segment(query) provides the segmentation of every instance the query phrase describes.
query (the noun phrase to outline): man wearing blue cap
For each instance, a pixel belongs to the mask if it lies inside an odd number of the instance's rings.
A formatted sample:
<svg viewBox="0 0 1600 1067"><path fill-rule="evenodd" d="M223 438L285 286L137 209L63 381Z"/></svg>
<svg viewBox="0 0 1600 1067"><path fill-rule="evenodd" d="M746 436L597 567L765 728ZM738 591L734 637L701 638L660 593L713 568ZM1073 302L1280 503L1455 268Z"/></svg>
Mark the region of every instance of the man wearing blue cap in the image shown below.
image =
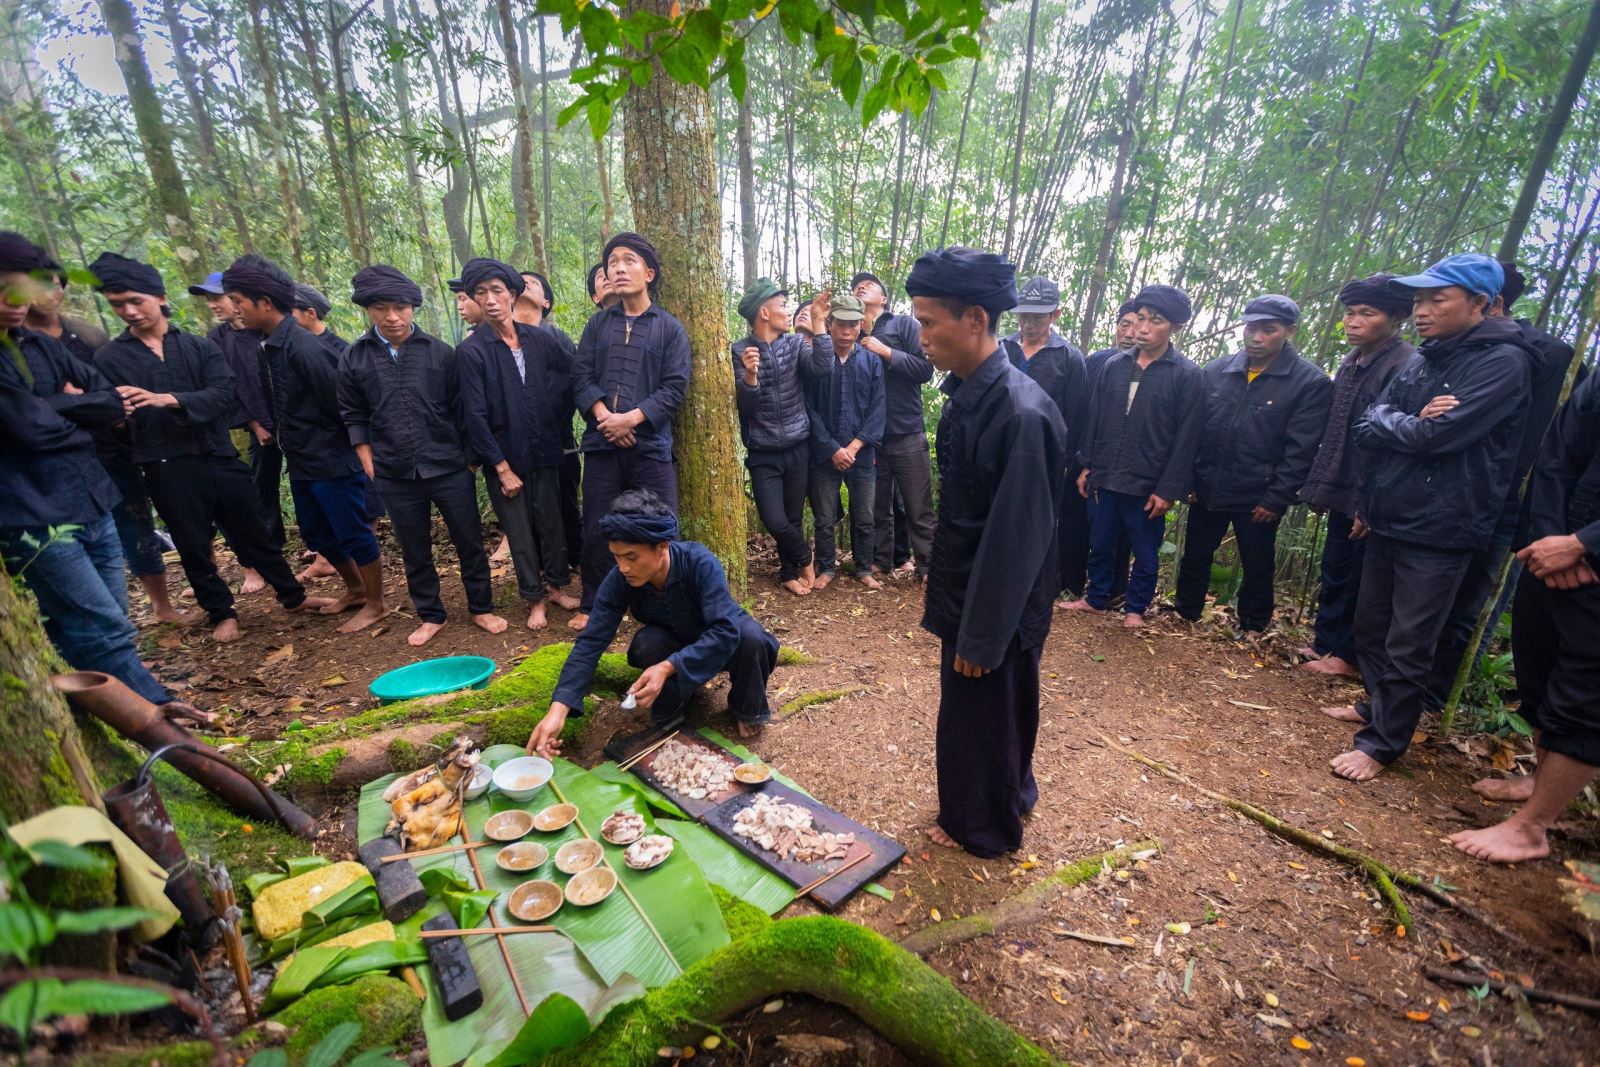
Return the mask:
<svg viewBox="0 0 1600 1067"><path fill-rule="evenodd" d="M1088 516L1086 502L1076 491L1074 483L1079 472L1075 458L1088 404L1088 375L1082 353L1056 329L1061 313L1059 286L1044 276L1032 278L1021 289L1015 313L1019 329L1001 340L1011 364L1022 370L1051 397L1067 428L1069 467L1064 475L1071 490L1062 496L1057 529L1060 589L1081 596L1085 585L1088 549Z"/></svg>
<svg viewBox="0 0 1600 1067"><path fill-rule="evenodd" d="M1184 552L1176 581L1175 608L1184 619L1198 621L1204 608L1213 557L1231 525L1243 573L1236 604L1238 628L1245 633L1264 632L1273 617L1276 533L1283 513L1294 503L1317 451L1328 415L1332 384L1324 372L1300 356L1292 341L1300 315L1298 305L1286 296L1267 294L1250 301L1243 312L1243 350L1202 368L1206 397L1205 444L1195 462L1194 503L1188 513Z"/></svg>
<svg viewBox="0 0 1600 1067"><path fill-rule="evenodd" d="M1091 529L1087 587L1084 597L1064 605L1068 611L1102 611L1110 606L1118 541L1124 531L1132 548L1133 562L1123 607L1126 628L1139 628L1154 596L1167 511L1192 489L1194 460L1199 449L1205 419L1204 386L1199 369L1171 343L1172 334L1191 320L1193 308L1185 291L1168 285L1147 285L1130 302L1138 316L1133 348L1110 356L1096 377L1079 457L1083 467L1076 488L1089 501Z"/></svg>
<svg viewBox="0 0 1600 1067"><path fill-rule="evenodd" d="M1335 774L1354 781L1369 781L1406 751L1424 709L1425 682L1453 604L1476 550L1488 543L1505 502L1526 417L1530 386L1529 359L1515 323L1485 314L1503 286L1504 271L1492 257L1460 253L1440 261L1421 274L1394 279L1389 286L1414 293L1413 320L1424 343L1393 378L1356 427L1355 440L1362 451L1367 480L1360 518L1370 530L1356 615L1357 656L1368 698L1352 708L1326 709L1334 717L1360 724L1353 748L1330 761Z"/></svg>
<svg viewBox="0 0 1600 1067"><path fill-rule="evenodd" d="M1039 664L1059 583L1054 535L1067 457L1065 424L1050 397L1010 362L997 337L998 316L1016 305L1015 267L1001 256L960 246L921 255L907 280L925 351L933 366L946 373L936 447L941 487L922 626L941 640L940 703L935 736L939 814L927 833L935 843L989 859L1020 848L1024 817L1039 799L1031 763L1039 723Z"/></svg>

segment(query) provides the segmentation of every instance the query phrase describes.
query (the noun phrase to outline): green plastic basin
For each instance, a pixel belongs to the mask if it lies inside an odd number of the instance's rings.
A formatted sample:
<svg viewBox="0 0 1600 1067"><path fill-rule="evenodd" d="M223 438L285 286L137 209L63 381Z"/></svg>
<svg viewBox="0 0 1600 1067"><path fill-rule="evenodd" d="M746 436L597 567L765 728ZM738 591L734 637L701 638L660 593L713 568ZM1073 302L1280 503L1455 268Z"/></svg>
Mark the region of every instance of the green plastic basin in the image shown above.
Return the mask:
<svg viewBox="0 0 1600 1067"><path fill-rule="evenodd" d="M484 688L497 667L494 661L483 656L452 656L424 660L387 672L372 681L369 688L372 695L384 703L389 703L472 688Z"/></svg>

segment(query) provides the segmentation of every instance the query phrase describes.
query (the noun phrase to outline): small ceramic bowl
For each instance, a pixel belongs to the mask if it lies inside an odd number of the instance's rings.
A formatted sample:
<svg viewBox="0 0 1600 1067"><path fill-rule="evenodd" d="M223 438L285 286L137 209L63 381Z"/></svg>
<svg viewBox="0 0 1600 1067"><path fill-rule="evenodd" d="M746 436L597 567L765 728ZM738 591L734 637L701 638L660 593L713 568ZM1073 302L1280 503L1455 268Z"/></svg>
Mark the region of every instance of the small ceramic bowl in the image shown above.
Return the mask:
<svg viewBox="0 0 1600 1067"><path fill-rule="evenodd" d="M615 889L618 881L616 873L606 866L591 868L576 875L568 883L566 889L566 900L574 905L582 907L592 906L606 899Z"/></svg>
<svg viewBox="0 0 1600 1067"><path fill-rule="evenodd" d="M549 850L545 845L532 841L523 841L506 846L498 851L496 858L497 865L504 870L512 872L523 872L532 870L544 864L549 859Z"/></svg>
<svg viewBox="0 0 1600 1067"><path fill-rule="evenodd" d="M507 810L491 816L485 821L484 834L492 840L506 842L515 841L530 832L533 826L533 817L528 812L519 810Z"/></svg>
<svg viewBox="0 0 1600 1067"><path fill-rule="evenodd" d="M537 922L551 916L562 906L563 894L561 887L553 882L545 880L531 880L516 887L509 898L507 908L513 916L525 922Z"/></svg>
<svg viewBox="0 0 1600 1067"><path fill-rule="evenodd" d="M578 807L569 803L558 803L545 808L534 815L534 828L542 832L553 832L559 830L572 823L578 815Z"/></svg>
<svg viewBox="0 0 1600 1067"><path fill-rule="evenodd" d="M475 765L464 795L467 800L473 800L487 792L491 784L493 772L487 765L480 763Z"/></svg>
<svg viewBox="0 0 1600 1067"><path fill-rule="evenodd" d="M553 765L546 759L536 756L520 756L507 761L496 768L493 774L493 782L496 788L509 799L520 802L529 800L548 783L553 774Z"/></svg>
<svg viewBox="0 0 1600 1067"><path fill-rule="evenodd" d="M574 875L592 868L602 860L603 848L598 842L585 838L565 842L556 852L555 863L558 870L565 874Z"/></svg>
<svg viewBox="0 0 1600 1067"><path fill-rule="evenodd" d="M748 786L759 788L765 785L771 780L772 774L771 768L767 764L752 761L741 764L734 769L734 776L737 781Z"/></svg>

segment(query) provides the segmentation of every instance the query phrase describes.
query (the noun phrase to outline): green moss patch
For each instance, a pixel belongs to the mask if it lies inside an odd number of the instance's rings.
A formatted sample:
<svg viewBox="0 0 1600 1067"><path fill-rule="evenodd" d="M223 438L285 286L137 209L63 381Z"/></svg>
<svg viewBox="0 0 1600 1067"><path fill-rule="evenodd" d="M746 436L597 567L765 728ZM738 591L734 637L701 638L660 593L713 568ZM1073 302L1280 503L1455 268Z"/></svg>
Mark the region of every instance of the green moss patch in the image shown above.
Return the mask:
<svg viewBox="0 0 1600 1067"><path fill-rule="evenodd" d="M367 975L349 983L312 991L279 1013L275 1019L292 1030L286 1048L291 1064L302 1063L310 1051L335 1027L346 1022L359 1022L363 1031L352 1047L359 1050L401 1046L411 1041L420 1029L420 1001L403 981L383 975Z"/></svg>

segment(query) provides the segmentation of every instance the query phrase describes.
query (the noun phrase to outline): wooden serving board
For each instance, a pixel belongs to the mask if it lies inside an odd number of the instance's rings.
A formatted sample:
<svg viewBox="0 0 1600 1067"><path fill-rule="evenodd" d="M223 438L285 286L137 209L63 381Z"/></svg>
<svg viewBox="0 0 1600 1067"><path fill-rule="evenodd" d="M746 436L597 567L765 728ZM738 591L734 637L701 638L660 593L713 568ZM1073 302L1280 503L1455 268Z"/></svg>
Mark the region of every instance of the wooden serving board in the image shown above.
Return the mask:
<svg viewBox="0 0 1600 1067"><path fill-rule="evenodd" d="M692 798L664 784L654 771L653 764L660 753L659 749L632 765L629 769L677 805L693 819L700 819L719 804L752 788L734 781L726 788L703 798ZM615 739L604 748L605 755L619 763L642 751L671 733L672 726L665 729L653 728L640 733ZM694 731L682 729L674 740L692 748L704 750L724 760L732 768L744 762L732 753Z"/></svg>
<svg viewBox="0 0 1600 1067"><path fill-rule="evenodd" d="M863 844L870 847L873 855L815 889L810 898L829 911L835 911L858 890L894 866L906 853L906 849L894 841L852 820L815 799L773 780L761 791L811 811L815 829L826 832L855 834L858 847ZM759 863L797 887L803 887L850 861L855 851L844 859L829 862L803 863L792 859L780 860L776 854L762 848L750 839L733 834L734 817L755 799L758 792L742 790L701 817L705 824Z"/></svg>

